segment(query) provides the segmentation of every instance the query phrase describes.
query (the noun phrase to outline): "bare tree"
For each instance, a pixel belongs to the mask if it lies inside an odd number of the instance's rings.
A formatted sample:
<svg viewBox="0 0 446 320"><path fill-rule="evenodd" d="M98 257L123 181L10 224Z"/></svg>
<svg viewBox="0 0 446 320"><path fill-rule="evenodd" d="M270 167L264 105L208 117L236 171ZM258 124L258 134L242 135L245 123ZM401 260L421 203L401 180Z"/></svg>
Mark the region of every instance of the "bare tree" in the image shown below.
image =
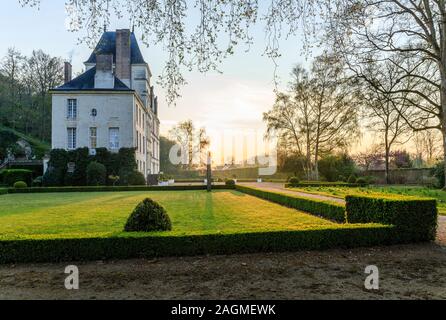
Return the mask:
<svg viewBox="0 0 446 320"><path fill-rule="evenodd" d="M52 57L41 50L34 50L31 56L27 61L28 67L30 73L28 79L27 79L35 89L40 98L41 126L41 139L48 139L45 136L46 129L49 125L50 119L50 110L46 110L46 104L45 102L47 98L49 90L63 83L63 63L61 59L56 57Z"/></svg>
<svg viewBox="0 0 446 320"><path fill-rule="evenodd" d="M400 75L395 81L396 85L391 90L386 92L394 102L403 100L416 111L402 116L410 127L415 131L419 131L431 129L439 129L443 136L443 155L446 156L446 8L445 1L381 0L346 0L333 2L330 7L334 10L326 21L325 38L344 58L350 65L357 69L364 68L369 62L370 53L379 60L386 60L400 70Z"/></svg>
<svg viewBox="0 0 446 320"><path fill-rule="evenodd" d="M182 150L187 150L188 169L192 169L194 164L193 162L196 155L197 157L198 155L200 164L202 164L202 155L206 153L206 149L210 144L210 140L206 133L205 128L201 128L197 131L191 119L186 121L180 122L169 131L170 137L180 145L184 149Z"/></svg>
<svg viewBox="0 0 446 320"><path fill-rule="evenodd" d="M359 88L363 106L366 114L369 118L368 128L373 132L377 134L379 139L381 139L384 150L385 176L386 183L391 183L389 173L390 165L391 149L396 145L406 143L410 137L412 131L409 125L403 118L408 117L411 107L404 97L407 93L401 93L402 99L396 99L391 93L399 83L401 75L401 69L389 61L385 61L380 63L370 62L364 72L358 75L359 79Z"/></svg>
<svg viewBox="0 0 446 320"><path fill-rule="evenodd" d="M438 159L441 154L442 144L441 134L436 130L423 130L415 133L414 138L414 142L416 157L419 161L421 165L424 161L428 165L433 165Z"/></svg>
<svg viewBox="0 0 446 320"><path fill-rule="evenodd" d="M347 79L343 78L342 67L336 59L332 56L325 54L315 59L310 74L300 67L294 68L290 95L279 93L273 109L263 114L263 119L267 123L268 133L278 132L280 136L292 138L297 155L305 155L307 172L314 174L315 179L319 179L318 162L321 155L328 153L338 148L344 148L351 144L358 132L358 111L356 97Z"/></svg>
<svg viewBox="0 0 446 320"><path fill-rule="evenodd" d="M7 80L8 92L7 109L3 112L10 114L11 121L13 130L16 128L17 117L20 117L21 113L19 110L20 104L18 103L18 99L16 99L20 92L20 86L22 75L21 69L22 70L25 59L19 51L13 48L9 48L6 55L3 60L0 67L0 72Z"/></svg>

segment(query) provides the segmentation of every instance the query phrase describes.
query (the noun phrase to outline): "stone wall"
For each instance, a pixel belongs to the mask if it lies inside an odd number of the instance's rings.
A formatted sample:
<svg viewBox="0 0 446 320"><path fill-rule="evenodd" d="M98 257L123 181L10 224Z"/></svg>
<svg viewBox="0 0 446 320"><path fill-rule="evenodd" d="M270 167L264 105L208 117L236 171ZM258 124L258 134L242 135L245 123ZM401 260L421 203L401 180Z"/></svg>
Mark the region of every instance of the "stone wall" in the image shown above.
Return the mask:
<svg viewBox="0 0 446 320"><path fill-rule="evenodd" d="M390 179L392 184L406 184L429 185L434 184L436 180L431 173L431 168L409 168L407 169L391 169L389 173ZM364 176L374 176L376 184L385 184L385 170L370 170L361 174Z"/></svg>

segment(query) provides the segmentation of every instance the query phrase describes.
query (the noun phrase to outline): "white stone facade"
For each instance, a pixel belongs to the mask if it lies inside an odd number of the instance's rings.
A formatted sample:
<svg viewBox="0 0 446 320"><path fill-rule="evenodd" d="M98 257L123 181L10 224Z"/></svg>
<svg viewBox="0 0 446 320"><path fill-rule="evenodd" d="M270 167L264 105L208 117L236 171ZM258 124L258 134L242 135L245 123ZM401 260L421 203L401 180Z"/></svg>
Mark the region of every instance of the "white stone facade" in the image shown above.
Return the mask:
<svg viewBox="0 0 446 320"><path fill-rule="evenodd" d="M98 64L89 62L85 64L87 71L82 75L74 80L66 79L66 84L52 91L52 149L74 149L87 146L93 154L95 148L106 148L113 152L117 152L121 148L136 148L135 155L138 169L145 177L149 174L158 174L160 166L159 161L159 120L157 114L157 102L150 84L151 73L147 64L140 61L130 66L131 80L121 81L115 73L115 65L121 61L118 56L115 63L112 58L97 54ZM94 82L94 85L85 84Z"/></svg>

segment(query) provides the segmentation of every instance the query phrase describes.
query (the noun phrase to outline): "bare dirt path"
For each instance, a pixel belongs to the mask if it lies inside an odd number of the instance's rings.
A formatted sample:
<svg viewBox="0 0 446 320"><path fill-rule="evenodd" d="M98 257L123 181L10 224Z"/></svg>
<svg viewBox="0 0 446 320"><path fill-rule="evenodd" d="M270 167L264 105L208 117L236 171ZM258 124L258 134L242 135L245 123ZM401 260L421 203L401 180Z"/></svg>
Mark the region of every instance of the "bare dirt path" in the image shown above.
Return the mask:
<svg viewBox="0 0 446 320"><path fill-rule="evenodd" d="M200 299L402 299L446 299L446 248L433 244L365 248L350 250L305 251L290 253L273 253L173 258L164 258L156 260L143 260L99 261L84 263L73 263L79 267L80 277L80 290L68 290L64 289L64 268L69 263L43 264L29 264L13 266L0 266L0 299ZM365 266L373 264L379 268L380 282L380 289L376 291L369 291L364 288Z"/></svg>

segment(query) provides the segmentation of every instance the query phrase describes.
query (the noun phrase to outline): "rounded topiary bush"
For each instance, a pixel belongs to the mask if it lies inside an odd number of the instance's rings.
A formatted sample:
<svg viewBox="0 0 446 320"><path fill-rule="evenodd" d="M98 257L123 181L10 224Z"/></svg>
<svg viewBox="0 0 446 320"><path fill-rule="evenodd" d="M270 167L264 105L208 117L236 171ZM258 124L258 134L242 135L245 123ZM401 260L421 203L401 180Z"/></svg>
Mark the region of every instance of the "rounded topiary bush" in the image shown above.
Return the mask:
<svg viewBox="0 0 446 320"><path fill-rule="evenodd" d="M106 167L102 164L98 162L94 161L90 163L89 163L87 167L87 184L91 186L96 186L105 185L106 183Z"/></svg>
<svg viewBox="0 0 446 320"><path fill-rule="evenodd" d="M236 183L235 182L233 179L229 179L225 181L225 185L228 186L235 186Z"/></svg>
<svg viewBox="0 0 446 320"><path fill-rule="evenodd" d="M13 186L13 187L18 189L21 188L27 188L28 186L26 182L22 181L18 181L14 183Z"/></svg>
<svg viewBox="0 0 446 320"><path fill-rule="evenodd" d="M147 198L141 202L137 205L129 217L123 230L128 232L137 231L146 232L153 231L167 231L172 229L171 221L165 209L159 204L151 199Z"/></svg>
<svg viewBox="0 0 446 320"><path fill-rule="evenodd" d="M289 183L293 186L295 186L299 184L300 182L299 178L295 177L292 177L289 179Z"/></svg>

